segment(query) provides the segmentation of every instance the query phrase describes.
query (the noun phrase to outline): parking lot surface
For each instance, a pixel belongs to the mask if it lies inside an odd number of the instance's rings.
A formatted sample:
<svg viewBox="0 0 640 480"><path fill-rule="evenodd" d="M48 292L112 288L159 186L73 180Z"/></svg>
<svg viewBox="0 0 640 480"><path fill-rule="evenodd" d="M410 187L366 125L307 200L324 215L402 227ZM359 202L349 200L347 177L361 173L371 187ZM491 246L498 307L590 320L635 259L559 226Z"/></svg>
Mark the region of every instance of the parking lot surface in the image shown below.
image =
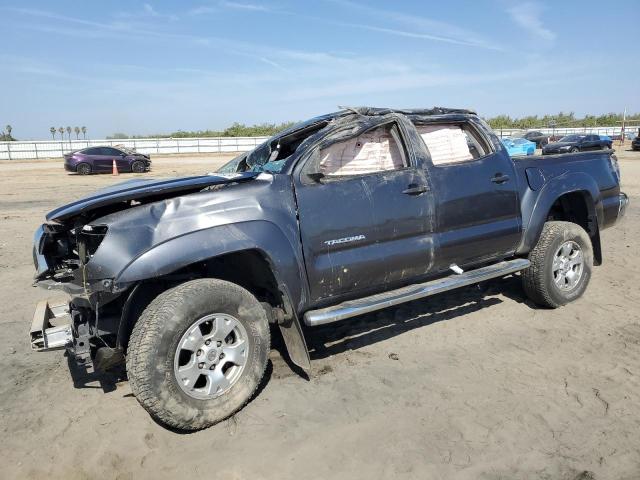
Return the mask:
<svg viewBox="0 0 640 480"><path fill-rule="evenodd" d="M153 172L144 174L78 176L64 172L61 161L0 163L0 306L0 411L2 478L158 478L274 479L311 478L626 479L640 479L640 171L640 152L628 151L629 146L617 148L621 164L623 189L632 200L625 220L602 234L604 264L596 269L584 298L559 310L541 310L526 300L516 276L458 290L318 329L307 337L312 350L312 372L307 380L293 373L276 348L273 352L261 393L232 419L193 435L172 432L155 423L137 403L125 379L116 375L98 376L69 368L63 352L31 353L27 333L36 301L61 295L33 288L32 235L47 211L104 186L138 176L168 177L213 171L231 157L217 156L153 158Z"/></svg>

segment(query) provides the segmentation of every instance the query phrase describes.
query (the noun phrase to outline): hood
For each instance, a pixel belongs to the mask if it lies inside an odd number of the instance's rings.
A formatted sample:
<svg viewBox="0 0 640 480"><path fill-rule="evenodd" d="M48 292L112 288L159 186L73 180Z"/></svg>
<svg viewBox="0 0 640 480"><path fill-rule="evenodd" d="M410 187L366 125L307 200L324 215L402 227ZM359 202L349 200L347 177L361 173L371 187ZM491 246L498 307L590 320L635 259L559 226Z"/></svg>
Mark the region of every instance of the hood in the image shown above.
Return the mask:
<svg viewBox="0 0 640 480"><path fill-rule="evenodd" d="M86 197L58 208L50 212L46 216L47 221L62 222L68 219L109 205L157 196L178 196L184 194L196 192L210 186L248 181L260 174L256 172L195 176L159 180L149 179L135 179L119 183L97 191Z"/></svg>

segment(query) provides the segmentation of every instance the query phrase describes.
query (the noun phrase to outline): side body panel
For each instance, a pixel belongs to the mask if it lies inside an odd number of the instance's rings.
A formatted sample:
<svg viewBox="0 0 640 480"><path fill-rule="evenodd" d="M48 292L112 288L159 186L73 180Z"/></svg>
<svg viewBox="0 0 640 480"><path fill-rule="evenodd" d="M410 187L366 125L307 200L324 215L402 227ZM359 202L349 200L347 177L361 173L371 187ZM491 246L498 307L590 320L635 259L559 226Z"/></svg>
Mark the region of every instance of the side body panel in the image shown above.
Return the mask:
<svg viewBox="0 0 640 480"><path fill-rule="evenodd" d="M610 151L583 152L585 153L522 158L513 161L519 177L523 179L520 183L521 206L523 218L524 233L517 250L517 254L527 254L535 245L552 206L559 197L567 193L580 192L586 197L590 217L596 229L601 230L610 226L618 219L620 184L609 160Z"/></svg>
<svg viewBox="0 0 640 480"><path fill-rule="evenodd" d="M290 292L292 305L297 309L306 302L305 282L301 276L304 271L293 194L288 176L262 174L251 182L221 186L211 190L168 199L118 212L96 219L92 224L107 225L109 232L85 268L88 279L113 278L116 287L123 288L132 283L170 273L188 265L223 254L250 249L261 251Z"/></svg>

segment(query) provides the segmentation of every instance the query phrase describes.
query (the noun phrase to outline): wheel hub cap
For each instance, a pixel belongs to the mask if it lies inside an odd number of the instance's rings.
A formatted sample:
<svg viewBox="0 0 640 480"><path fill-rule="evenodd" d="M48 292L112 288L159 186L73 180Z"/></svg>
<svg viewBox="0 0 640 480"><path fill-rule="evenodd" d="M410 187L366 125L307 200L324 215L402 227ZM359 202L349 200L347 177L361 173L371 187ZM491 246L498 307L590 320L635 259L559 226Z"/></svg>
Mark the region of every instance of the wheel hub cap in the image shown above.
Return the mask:
<svg viewBox="0 0 640 480"><path fill-rule="evenodd" d="M552 269L553 279L556 286L560 289L566 291L574 289L578 284L582 276L584 268L584 256L579 245L573 241L566 241L559 247L554 256Z"/></svg>
<svg viewBox="0 0 640 480"><path fill-rule="evenodd" d="M230 315L221 313L208 315L194 322L186 331L178 343L174 357L174 374L180 388L188 395L198 399L211 399L223 394L233 386L241 375L247 360L248 349L247 332L238 319Z"/></svg>

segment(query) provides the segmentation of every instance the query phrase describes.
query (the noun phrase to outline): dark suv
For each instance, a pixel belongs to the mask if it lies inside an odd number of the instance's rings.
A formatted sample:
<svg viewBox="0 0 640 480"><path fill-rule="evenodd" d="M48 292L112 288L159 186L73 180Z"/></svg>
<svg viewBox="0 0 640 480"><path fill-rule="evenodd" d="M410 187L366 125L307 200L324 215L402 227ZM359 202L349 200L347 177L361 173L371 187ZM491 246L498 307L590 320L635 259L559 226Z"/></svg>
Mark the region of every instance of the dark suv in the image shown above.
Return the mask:
<svg viewBox="0 0 640 480"><path fill-rule="evenodd" d="M127 149L122 149L105 146L97 146L75 151L64 155L65 165L65 170L84 175L95 173L104 173L112 171L113 162L115 161L119 172L127 172L142 173L149 170L151 165L150 157Z"/></svg>

